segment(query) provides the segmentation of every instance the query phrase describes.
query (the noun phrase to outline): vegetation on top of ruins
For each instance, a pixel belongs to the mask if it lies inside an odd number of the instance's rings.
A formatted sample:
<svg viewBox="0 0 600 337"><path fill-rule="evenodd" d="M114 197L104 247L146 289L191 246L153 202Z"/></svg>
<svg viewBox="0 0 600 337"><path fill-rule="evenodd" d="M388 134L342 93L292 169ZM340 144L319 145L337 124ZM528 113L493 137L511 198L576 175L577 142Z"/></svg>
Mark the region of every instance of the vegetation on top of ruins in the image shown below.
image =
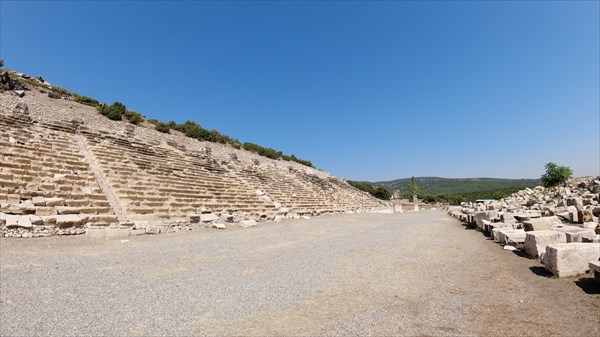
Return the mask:
<svg viewBox="0 0 600 337"><path fill-rule="evenodd" d="M82 104L94 107L98 107L100 104L97 100L87 96L82 96L76 93L71 93L75 101L81 104Z"/></svg>
<svg viewBox="0 0 600 337"><path fill-rule="evenodd" d="M57 93L64 95L71 95L71 94L68 90L58 86L53 85L51 89Z"/></svg>
<svg viewBox="0 0 600 337"><path fill-rule="evenodd" d="M565 184L572 176L573 172L569 167L565 166L558 166L556 163L550 162L545 164L545 173L541 177L541 182L544 187L552 187Z"/></svg>
<svg viewBox="0 0 600 337"><path fill-rule="evenodd" d="M242 144L239 140L220 133L216 130L207 130L203 128L197 123L193 121L187 121L179 125L174 121L170 121L166 123L153 119L147 121L153 125L158 132L169 133L171 129L179 131L187 136L201 141L205 141L226 144L238 149L244 149L262 156L277 160L293 161L309 167L314 167L311 161L298 158L294 155L287 155L279 151L248 142ZM125 119L129 122L135 125L141 124L145 119L143 115L135 111L127 110L126 105L118 101L112 104L102 103L91 97L80 95L58 86L54 86L49 87L52 91L65 97L71 97L75 102L96 108L100 114L112 120L121 121ZM33 78L21 76L15 76L12 71L7 69L10 77L16 80L36 87L49 88L47 83L40 78ZM2 61L0 68L4 65Z"/></svg>
<svg viewBox="0 0 600 337"><path fill-rule="evenodd" d="M110 106L105 103L100 104L97 108L98 112L103 115L112 120L116 120L118 121L122 120L122 117L126 110L126 106L123 104L119 102L115 102Z"/></svg>
<svg viewBox="0 0 600 337"><path fill-rule="evenodd" d="M362 191L366 192L379 199L384 200L390 200L392 195L390 191L386 188L381 186L375 186L371 184L366 182L352 181L348 180L347 183L356 188Z"/></svg>

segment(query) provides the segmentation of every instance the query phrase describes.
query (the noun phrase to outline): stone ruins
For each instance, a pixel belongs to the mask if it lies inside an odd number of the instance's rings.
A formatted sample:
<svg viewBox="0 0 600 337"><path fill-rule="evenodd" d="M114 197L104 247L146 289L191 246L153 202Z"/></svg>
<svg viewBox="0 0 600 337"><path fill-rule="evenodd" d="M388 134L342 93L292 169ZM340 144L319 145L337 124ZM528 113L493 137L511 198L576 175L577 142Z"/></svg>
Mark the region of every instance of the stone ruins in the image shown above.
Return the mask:
<svg viewBox="0 0 600 337"><path fill-rule="evenodd" d="M596 282L600 285L600 204L600 176L574 179L564 187L546 188L539 186L533 189L525 189L499 201L487 200L475 203L464 203L460 206L452 206L448 208L449 214L467 224L476 228L496 242L504 245L504 249L519 250L531 257L539 259L544 265L546 269L558 277L568 277L580 275L592 269L595 273Z"/></svg>
<svg viewBox="0 0 600 337"><path fill-rule="evenodd" d="M23 97L7 92L0 94L0 231L4 237L30 238L57 235L85 234L96 237L122 237L132 235L190 230L196 227L210 227L222 229L231 226L251 227L262 221L280 221L286 218L298 218L330 213L390 211L390 205L352 187L345 182L321 171L292 162L273 160L220 144L200 142L182 135L163 134L151 129L109 120L97 113L94 108L62 99L52 99L37 92L29 92Z"/></svg>

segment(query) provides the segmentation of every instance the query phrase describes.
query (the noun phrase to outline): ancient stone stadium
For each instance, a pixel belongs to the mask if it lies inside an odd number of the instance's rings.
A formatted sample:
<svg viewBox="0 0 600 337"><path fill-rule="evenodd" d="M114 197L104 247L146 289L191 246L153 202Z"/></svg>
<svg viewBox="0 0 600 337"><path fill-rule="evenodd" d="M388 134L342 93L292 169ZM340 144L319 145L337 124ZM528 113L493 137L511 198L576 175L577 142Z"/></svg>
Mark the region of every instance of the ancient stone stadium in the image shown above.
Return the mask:
<svg viewBox="0 0 600 337"><path fill-rule="evenodd" d="M162 133L147 121L138 125L105 117L96 107L78 103L72 93L55 89L42 79L5 71L0 78L0 234L0 335L235 336L312 336L463 335L600 336L600 177L578 177L559 187L530 187L498 200L480 200L453 205L398 200L382 201L325 172L295 161L270 159L229 145L194 140L180 132Z"/></svg>
<svg viewBox="0 0 600 337"><path fill-rule="evenodd" d="M322 171L293 162L270 159L224 145L199 141L180 135L170 135L124 122L112 121L98 114L95 109L72 101L51 98L35 89L22 98L7 93L0 95L0 174L1 228L4 236L24 238L55 235L86 234L96 236L125 236L138 234L190 230L195 226L211 226L223 228L232 223L250 227L260 221L271 221L330 213L357 213L389 210L389 205Z"/></svg>

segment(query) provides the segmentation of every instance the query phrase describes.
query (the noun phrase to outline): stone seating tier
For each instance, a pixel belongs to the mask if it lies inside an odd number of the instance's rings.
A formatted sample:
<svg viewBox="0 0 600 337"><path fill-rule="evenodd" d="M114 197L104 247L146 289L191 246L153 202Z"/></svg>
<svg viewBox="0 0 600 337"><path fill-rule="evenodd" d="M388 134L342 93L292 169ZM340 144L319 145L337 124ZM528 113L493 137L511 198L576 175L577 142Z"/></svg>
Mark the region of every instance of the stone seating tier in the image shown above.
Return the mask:
<svg viewBox="0 0 600 337"><path fill-rule="evenodd" d="M207 209L217 213L234 213L251 218L255 216L268 217L289 212L299 214L318 214L331 212L362 211L385 207L385 204L335 178L323 178L296 170L285 170L274 165L220 160L213 157L207 152L188 150L184 147L139 139L135 136L88 128L85 124L63 121L39 121L3 110L0 116L0 201L3 205L1 213L57 215L96 215L87 218L87 226L116 226L121 218L132 221L141 220L185 220L191 215ZM61 202L45 204L39 200L60 200Z"/></svg>

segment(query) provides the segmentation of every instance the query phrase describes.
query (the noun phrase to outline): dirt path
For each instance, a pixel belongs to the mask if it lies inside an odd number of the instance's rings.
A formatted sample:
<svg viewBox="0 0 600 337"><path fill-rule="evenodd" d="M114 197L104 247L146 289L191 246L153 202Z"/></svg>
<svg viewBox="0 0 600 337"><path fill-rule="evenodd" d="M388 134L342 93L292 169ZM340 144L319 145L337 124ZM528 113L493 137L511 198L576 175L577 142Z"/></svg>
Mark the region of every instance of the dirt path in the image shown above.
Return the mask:
<svg viewBox="0 0 600 337"><path fill-rule="evenodd" d="M126 243L116 240L91 240L84 237L63 237L22 240L0 239L0 335L376 335L509 335L546 336L550 335L587 336L600 335L600 291L593 287L590 275L574 279L554 279L545 274L537 261L521 257L487 240L479 233L465 228L439 210L417 213L328 216L259 226L248 230L203 231L155 236L133 237Z"/></svg>

